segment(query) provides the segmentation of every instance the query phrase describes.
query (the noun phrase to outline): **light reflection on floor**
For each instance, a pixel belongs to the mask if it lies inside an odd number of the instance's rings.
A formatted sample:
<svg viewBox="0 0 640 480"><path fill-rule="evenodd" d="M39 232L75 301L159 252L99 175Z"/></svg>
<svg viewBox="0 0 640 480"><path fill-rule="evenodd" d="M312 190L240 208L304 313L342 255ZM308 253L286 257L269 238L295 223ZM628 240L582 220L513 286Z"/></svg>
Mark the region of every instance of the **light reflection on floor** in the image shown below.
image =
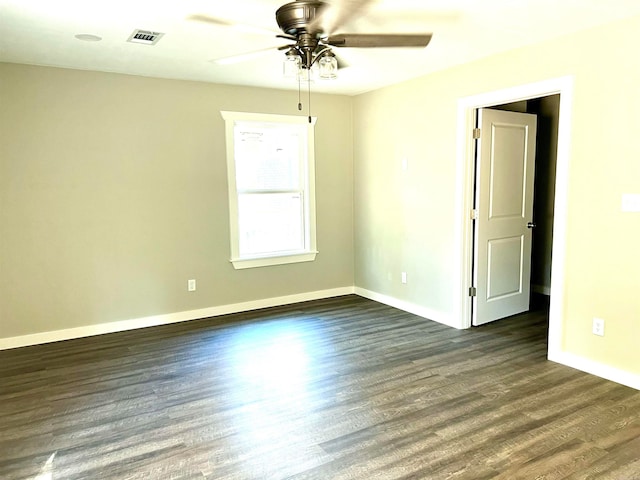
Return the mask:
<svg viewBox="0 0 640 480"><path fill-rule="evenodd" d="M276 394L284 395L288 393L294 394L305 390L308 359L305 347L304 341L291 334L278 334L270 338L269 344L260 344L250 351L245 351L236 358L236 369L238 376L251 385Z"/></svg>
<svg viewBox="0 0 640 480"><path fill-rule="evenodd" d="M57 452L54 452L48 459L43 466L40 472L33 480L53 480L53 461Z"/></svg>
<svg viewBox="0 0 640 480"><path fill-rule="evenodd" d="M313 362L313 354L322 354L317 351L320 342L313 330L305 329L293 320L287 320L254 325L245 329L239 330L228 345L231 364L237 382L230 394L235 405L243 405L233 417L236 435L232 437L232 447L238 455L247 454L242 466L255 478L274 472L274 467L281 471L294 470L307 463L317 462L322 453L315 444L310 444L304 432L296 429L296 420L305 418L312 413L311 405L314 401L309 384L311 377L309 369ZM291 442L297 437L300 442Z"/></svg>

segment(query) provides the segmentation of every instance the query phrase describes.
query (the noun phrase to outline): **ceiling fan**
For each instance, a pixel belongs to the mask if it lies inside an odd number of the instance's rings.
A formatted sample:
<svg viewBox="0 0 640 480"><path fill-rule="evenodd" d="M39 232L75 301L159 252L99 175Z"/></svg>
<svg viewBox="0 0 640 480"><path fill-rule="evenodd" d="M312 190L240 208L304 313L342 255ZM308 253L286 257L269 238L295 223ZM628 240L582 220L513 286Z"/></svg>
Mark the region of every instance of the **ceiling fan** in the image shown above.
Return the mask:
<svg viewBox="0 0 640 480"><path fill-rule="evenodd" d="M407 47L423 48L427 46L433 36L429 33L415 34L340 33L336 33L345 22L360 15L375 0L342 0L338 1L308 0L296 0L279 7L275 14L277 23L282 33L275 36L293 42L277 48L286 51L284 64L285 76L294 76L302 71L310 71L317 63L320 78L327 79L336 78L339 64L332 48L374 48ZM230 22L203 15L193 15L192 19L223 25L230 25ZM246 57L245 54L238 57Z"/></svg>

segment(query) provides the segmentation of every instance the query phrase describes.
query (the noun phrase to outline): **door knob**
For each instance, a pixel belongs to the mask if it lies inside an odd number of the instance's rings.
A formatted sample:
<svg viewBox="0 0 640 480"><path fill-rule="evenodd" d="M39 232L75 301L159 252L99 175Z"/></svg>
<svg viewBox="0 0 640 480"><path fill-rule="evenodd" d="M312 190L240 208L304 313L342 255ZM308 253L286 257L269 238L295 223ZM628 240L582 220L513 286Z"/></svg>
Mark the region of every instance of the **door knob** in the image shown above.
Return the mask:
<svg viewBox="0 0 640 480"><path fill-rule="evenodd" d="M536 224L532 222L528 222L527 224L527 228L531 229L536 228Z"/></svg>

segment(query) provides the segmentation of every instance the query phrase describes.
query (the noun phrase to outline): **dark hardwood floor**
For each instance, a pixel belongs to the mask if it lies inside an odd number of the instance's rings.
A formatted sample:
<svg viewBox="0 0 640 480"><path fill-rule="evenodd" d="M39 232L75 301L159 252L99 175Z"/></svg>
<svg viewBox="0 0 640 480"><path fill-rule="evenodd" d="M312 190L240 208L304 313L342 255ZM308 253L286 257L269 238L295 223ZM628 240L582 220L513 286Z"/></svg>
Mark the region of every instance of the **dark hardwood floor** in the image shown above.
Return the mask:
<svg viewBox="0 0 640 480"><path fill-rule="evenodd" d="M0 479L330 479L450 479L625 480L640 479L640 392L546 361L547 312L543 309L468 331L458 331L356 296L348 296L228 316L0 352Z"/></svg>

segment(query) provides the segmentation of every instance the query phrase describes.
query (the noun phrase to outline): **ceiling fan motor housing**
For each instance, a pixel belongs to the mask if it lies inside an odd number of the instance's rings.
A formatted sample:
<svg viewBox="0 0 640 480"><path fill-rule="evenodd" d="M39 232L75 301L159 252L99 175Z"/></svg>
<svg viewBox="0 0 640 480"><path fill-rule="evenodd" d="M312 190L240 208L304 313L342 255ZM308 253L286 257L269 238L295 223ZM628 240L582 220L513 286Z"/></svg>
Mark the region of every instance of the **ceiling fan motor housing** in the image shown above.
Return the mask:
<svg viewBox="0 0 640 480"><path fill-rule="evenodd" d="M320 12L326 5L323 1L303 0L298 0L281 6L276 12L276 19L279 26L284 33L288 35L296 36L301 33L309 33L314 34L322 32L309 32L309 24L318 16Z"/></svg>

